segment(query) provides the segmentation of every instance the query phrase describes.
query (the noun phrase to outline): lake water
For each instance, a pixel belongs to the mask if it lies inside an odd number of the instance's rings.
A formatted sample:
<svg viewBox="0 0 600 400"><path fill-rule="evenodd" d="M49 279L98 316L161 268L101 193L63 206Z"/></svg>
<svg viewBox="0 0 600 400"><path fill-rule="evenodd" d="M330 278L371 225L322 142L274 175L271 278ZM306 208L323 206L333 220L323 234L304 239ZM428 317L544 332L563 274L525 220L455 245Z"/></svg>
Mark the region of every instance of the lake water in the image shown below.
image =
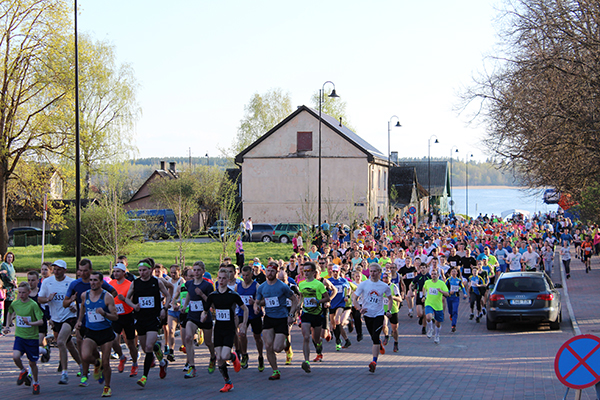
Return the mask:
<svg viewBox="0 0 600 400"><path fill-rule="evenodd" d="M511 209L517 209L529 211L531 214L539 212L545 213L558 210L558 204L548 205L542 202L542 194L543 190L532 190L521 188L513 188L479 187L475 186L468 189L468 215L472 217L477 217L480 213L488 216L492 214L499 215L504 211ZM454 209L455 213L460 214L466 214L467 205L466 200L466 191L465 187L456 187L453 189Z"/></svg>

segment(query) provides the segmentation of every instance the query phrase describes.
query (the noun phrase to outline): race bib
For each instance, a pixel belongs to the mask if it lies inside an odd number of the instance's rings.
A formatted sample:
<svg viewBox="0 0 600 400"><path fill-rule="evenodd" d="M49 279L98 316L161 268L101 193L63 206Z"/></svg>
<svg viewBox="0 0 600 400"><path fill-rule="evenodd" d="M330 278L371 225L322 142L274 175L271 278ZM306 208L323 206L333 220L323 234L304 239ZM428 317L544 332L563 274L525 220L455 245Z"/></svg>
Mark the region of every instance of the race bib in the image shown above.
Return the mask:
<svg viewBox="0 0 600 400"><path fill-rule="evenodd" d="M230 321L230 310L228 309L217 309L216 312L216 320L219 321Z"/></svg>
<svg viewBox="0 0 600 400"><path fill-rule="evenodd" d="M406 277L408 278L406 279L414 279L414 273L412 272L408 273L407 273Z"/></svg>
<svg viewBox="0 0 600 400"><path fill-rule="evenodd" d="M370 304L374 304L376 305L380 304L381 300L381 298L377 295L371 295L370 297L369 295L368 301Z"/></svg>
<svg viewBox="0 0 600 400"><path fill-rule="evenodd" d="M317 306L317 299L313 297L308 297L310 298L304 298L304 306L308 308Z"/></svg>
<svg viewBox="0 0 600 400"><path fill-rule="evenodd" d="M451 290L453 292L458 292L460 290L460 286L458 285L451 285L450 291Z"/></svg>
<svg viewBox="0 0 600 400"><path fill-rule="evenodd" d="M139 302L140 308L147 309L154 308L155 306L154 297L152 296L148 296L150 297L141 297L139 298Z"/></svg>
<svg viewBox="0 0 600 400"><path fill-rule="evenodd" d="M117 314L124 314L125 312L124 307L122 303L115 303L116 311L117 309Z"/></svg>
<svg viewBox="0 0 600 400"><path fill-rule="evenodd" d="M428 293L430 295L438 295L439 293L438 294L438 289L436 288L429 288Z"/></svg>
<svg viewBox="0 0 600 400"><path fill-rule="evenodd" d="M279 307L280 305L278 297L269 297L265 298L265 306L268 308L275 307Z"/></svg>
<svg viewBox="0 0 600 400"><path fill-rule="evenodd" d="M244 304L248 306L249 304L250 306L250 299L253 297L249 295L242 295L239 297L241 297Z"/></svg>
<svg viewBox="0 0 600 400"><path fill-rule="evenodd" d="M593 249L591 247L587 247L584 249L588 252L589 252Z"/></svg>
<svg viewBox="0 0 600 400"><path fill-rule="evenodd" d="M471 273L471 269L469 268L465 268L464 271L465 274L469 274Z"/></svg>
<svg viewBox="0 0 600 400"><path fill-rule="evenodd" d="M344 286L340 285L336 285L335 287L337 291L338 294L343 294L344 292Z"/></svg>
<svg viewBox="0 0 600 400"><path fill-rule="evenodd" d="M454 267L456 266L456 261L451 261L450 264L453 268Z"/></svg>
<svg viewBox="0 0 600 400"><path fill-rule="evenodd" d="M189 303L189 307L190 311L195 312L200 312L204 311L203 304L201 300L196 300L198 301L190 301Z"/></svg>
<svg viewBox="0 0 600 400"><path fill-rule="evenodd" d="M389 300L386 296L383 300L383 303L386 307L389 303Z"/></svg>
<svg viewBox="0 0 600 400"><path fill-rule="evenodd" d="M31 327L33 326L26 324L31 322L31 317L27 316L22 317L17 315L16 318L16 326L20 328L33 328Z"/></svg>
<svg viewBox="0 0 600 400"><path fill-rule="evenodd" d="M286 307L292 307L292 302L288 297L286 300Z"/></svg>
<svg viewBox="0 0 600 400"><path fill-rule="evenodd" d="M92 323L101 322L105 321L105 317L99 314L94 310L92 311L87 311L87 314L86 312L88 322Z"/></svg>
<svg viewBox="0 0 600 400"><path fill-rule="evenodd" d="M419 292L419 298L423 298L423 293L421 292Z"/></svg>

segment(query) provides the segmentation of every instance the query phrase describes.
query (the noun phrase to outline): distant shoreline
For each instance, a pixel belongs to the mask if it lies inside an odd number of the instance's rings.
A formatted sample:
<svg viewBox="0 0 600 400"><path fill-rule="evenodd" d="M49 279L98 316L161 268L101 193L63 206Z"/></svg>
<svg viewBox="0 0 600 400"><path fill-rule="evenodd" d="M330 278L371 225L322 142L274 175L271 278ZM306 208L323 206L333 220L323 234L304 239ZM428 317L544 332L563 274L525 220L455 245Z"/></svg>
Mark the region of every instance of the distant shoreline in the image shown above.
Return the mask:
<svg viewBox="0 0 600 400"><path fill-rule="evenodd" d="M469 185L469 190L474 189L472 190L483 189L515 189L530 190L530 188L517 186L504 186L500 185L480 186L473 186ZM452 190L461 190L459 189L465 190L467 186L453 186Z"/></svg>

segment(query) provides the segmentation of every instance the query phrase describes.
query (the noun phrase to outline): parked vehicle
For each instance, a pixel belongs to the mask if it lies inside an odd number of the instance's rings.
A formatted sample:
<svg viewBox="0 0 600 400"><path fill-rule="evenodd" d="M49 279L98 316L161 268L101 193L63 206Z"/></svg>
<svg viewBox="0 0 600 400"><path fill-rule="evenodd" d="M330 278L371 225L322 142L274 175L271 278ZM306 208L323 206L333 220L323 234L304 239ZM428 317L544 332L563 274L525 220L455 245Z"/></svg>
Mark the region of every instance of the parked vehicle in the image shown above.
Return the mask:
<svg viewBox="0 0 600 400"><path fill-rule="evenodd" d="M560 293L557 289L563 286L559 284L554 284L545 272L508 272L500 275L497 279L496 284L490 287L490 292L487 302L487 330L495 330L498 323L516 321L550 322L550 329L559 330L562 318Z"/></svg>
<svg viewBox="0 0 600 400"><path fill-rule="evenodd" d="M132 210L127 212L129 219L145 220L146 224L144 236L154 240L167 238L178 235L176 230L177 222L174 211L171 209L144 209L140 210Z"/></svg>
<svg viewBox="0 0 600 400"><path fill-rule="evenodd" d="M257 224L253 224L253 227L251 241L255 242L256 241L261 241L267 243L272 241L273 237L274 225L270 224L262 223ZM247 236L244 240L248 240Z"/></svg>
<svg viewBox="0 0 600 400"><path fill-rule="evenodd" d="M302 231L305 238L306 238L310 230L309 226L301 223L280 223L274 228L272 235L272 240L281 242L282 243L290 243L295 234L299 231Z"/></svg>
<svg viewBox="0 0 600 400"><path fill-rule="evenodd" d="M218 220L210 227L209 227L207 232L209 236L214 237L220 237L224 232L229 223L228 222L227 220Z"/></svg>
<svg viewBox="0 0 600 400"><path fill-rule="evenodd" d="M15 235L22 235L26 236L33 235L41 235L42 229L35 227L29 226L26 226L22 227L16 227L9 230L8 235L9 236L8 241L8 246L14 246L15 243L14 238Z"/></svg>

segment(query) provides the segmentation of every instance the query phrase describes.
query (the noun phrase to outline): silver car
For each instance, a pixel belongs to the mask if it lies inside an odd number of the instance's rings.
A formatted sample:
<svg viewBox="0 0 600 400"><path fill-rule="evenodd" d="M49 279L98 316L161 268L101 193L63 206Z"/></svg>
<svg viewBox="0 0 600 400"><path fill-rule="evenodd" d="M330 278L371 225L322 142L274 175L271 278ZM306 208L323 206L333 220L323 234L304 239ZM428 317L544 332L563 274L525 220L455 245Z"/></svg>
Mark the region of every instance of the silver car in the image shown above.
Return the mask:
<svg viewBox="0 0 600 400"><path fill-rule="evenodd" d="M508 272L500 275L497 279L495 285L490 287L490 292L487 302L487 330L496 330L497 323L515 321L549 322L551 329L555 330L559 329L562 318L561 307L561 296L557 288L562 288L561 284L554 284L544 272Z"/></svg>

